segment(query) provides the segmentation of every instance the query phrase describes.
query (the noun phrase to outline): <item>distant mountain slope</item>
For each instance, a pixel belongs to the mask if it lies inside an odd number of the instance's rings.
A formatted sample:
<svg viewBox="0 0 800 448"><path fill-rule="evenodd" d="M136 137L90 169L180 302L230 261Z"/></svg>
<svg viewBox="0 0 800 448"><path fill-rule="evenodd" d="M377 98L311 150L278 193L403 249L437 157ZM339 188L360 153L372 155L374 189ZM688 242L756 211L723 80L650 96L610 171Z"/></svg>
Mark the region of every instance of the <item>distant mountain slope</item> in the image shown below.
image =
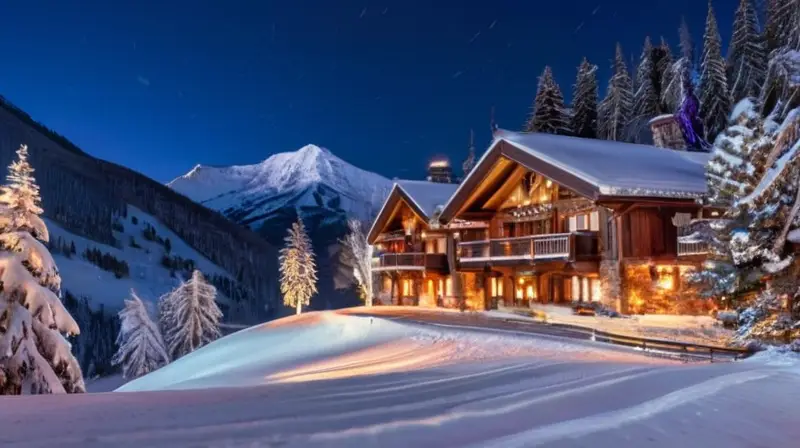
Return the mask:
<svg viewBox="0 0 800 448"><path fill-rule="evenodd" d="M100 372L99 364L106 364L113 350L116 335L115 314L130 286L140 289L151 299L166 288L184 268L194 265L215 278L215 284L231 298L230 307L240 311L241 319L251 323L263 321L278 308L277 252L273 246L247 228L234 224L218 213L196 203L160 183L132 170L88 155L64 137L36 122L25 112L0 97L0 166L4 169L13 159L20 144L28 144L35 177L40 186L45 217L55 238L50 247L61 264L66 303L80 324L82 331L75 348L89 353L80 357L83 368L95 365L90 371ZM138 242L142 250L130 247L130 238L141 234L145 229L130 222L134 215L154 226L159 238L170 238L173 249L166 269L163 245ZM78 252L79 246L92 250L90 263L83 252ZM73 242L76 250L65 257Z"/></svg>
<svg viewBox="0 0 800 448"><path fill-rule="evenodd" d="M355 294L338 291L336 286L342 286L341 276L351 275L339 262L340 249L338 242L347 230L346 220L350 218L370 221L377 212L391 188L392 181L382 176L356 167L337 157L328 150L315 145L307 145L296 151L276 154L257 164L225 167L196 166L186 174L171 181L168 186L202 204L219 211L235 222L252 227L275 246L282 246L285 233L289 225L300 215L309 230L319 262L320 293L312 301L312 309L335 308L357 304Z"/></svg>

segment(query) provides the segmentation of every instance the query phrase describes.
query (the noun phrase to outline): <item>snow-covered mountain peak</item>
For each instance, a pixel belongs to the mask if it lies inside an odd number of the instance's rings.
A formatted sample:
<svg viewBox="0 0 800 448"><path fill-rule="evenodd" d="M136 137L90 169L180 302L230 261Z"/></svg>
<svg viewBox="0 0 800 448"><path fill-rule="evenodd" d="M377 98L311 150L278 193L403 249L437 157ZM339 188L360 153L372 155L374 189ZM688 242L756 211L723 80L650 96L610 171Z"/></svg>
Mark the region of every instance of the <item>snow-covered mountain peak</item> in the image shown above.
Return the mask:
<svg viewBox="0 0 800 448"><path fill-rule="evenodd" d="M261 216L288 205L303 207L318 205L320 188L340 197L337 201L324 200L325 207L337 207L349 213L364 217L364 212L378 207L391 187L391 181L377 174L356 167L344 161L322 146L308 144L295 151L277 153L256 164L222 167L198 165L188 172L170 182L168 186L198 202L224 213L238 211L237 216L241 221L242 210L247 209L247 217Z"/></svg>

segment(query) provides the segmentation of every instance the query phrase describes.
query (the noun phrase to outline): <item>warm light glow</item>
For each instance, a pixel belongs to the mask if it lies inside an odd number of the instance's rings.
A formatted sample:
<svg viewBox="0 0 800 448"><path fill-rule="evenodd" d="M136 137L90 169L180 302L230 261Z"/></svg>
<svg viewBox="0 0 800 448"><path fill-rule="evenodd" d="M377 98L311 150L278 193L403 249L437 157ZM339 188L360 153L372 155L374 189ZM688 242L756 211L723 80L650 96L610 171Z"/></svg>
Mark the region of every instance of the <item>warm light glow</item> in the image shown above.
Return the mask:
<svg viewBox="0 0 800 448"><path fill-rule="evenodd" d="M598 279L592 279L592 301L593 301L597 302L602 300L602 292L601 281Z"/></svg>
<svg viewBox="0 0 800 448"><path fill-rule="evenodd" d="M524 284L524 280L521 276L518 280L518 282L520 285Z"/></svg>
<svg viewBox="0 0 800 448"><path fill-rule="evenodd" d="M459 239L460 237L460 232L454 232L453 237L454 235L454 239Z"/></svg>
<svg viewBox="0 0 800 448"><path fill-rule="evenodd" d="M590 280L586 277L583 277L582 282L582 292L581 296L583 301L587 301L591 300L590 294L591 292L589 285Z"/></svg>
<svg viewBox="0 0 800 448"><path fill-rule="evenodd" d="M451 277L447 277L445 284L445 296L449 296L448 297L452 296L452 279Z"/></svg>
<svg viewBox="0 0 800 448"><path fill-rule="evenodd" d="M516 299L523 299L523 289L520 287L519 286L516 290Z"/></svg>
<svg viewBox="0 0 800 448"><path fill-rule="evenodd" d="M543 193L540 197L540 202L544 202L548 201L549 197L547 194Z"/></svg>
<svg viewBox="0 0 800 448"><path fill-rule="evenodd" d="M545 184L546 188L550 188L552 185L552 181L548 179L549 180L546 180Z"/></svg>
<svg viewBox="0 0 800 448"><path fill-rule="evenodd" d="M422 231L421 234L421 238L424 239L425 239L427 235L425 231Z"/></svg>
<svg viewBox="0 0 800 448"><path fill-rule="evenodd" d="M412 281L408 279L404 279L402 282L402 286L403 296L407 297L410 296L411 282Z"/></svg>
<svg viewBox="0 0 800 448"><path fill-rule="evenodd" d="M535 296L534 289L532 285L528 285L526 289L526 297L529 299L533 299L537 298Z"/></svg>
<svg viewBox="0 0 800 448"><path fill-rule="evenodd" d="M659 278L658 283L658 287L662 289L668 290L672 290L674 287L674 283L673 279L671 275L661 275Z"/></svg>
<svg viewBox="0 0 800 448"><path fill-rule="evenodd" d="M445 160L435 160L437 161L432 161L429 166L431 168L442 168L449 167L449 161Z"/></svg>

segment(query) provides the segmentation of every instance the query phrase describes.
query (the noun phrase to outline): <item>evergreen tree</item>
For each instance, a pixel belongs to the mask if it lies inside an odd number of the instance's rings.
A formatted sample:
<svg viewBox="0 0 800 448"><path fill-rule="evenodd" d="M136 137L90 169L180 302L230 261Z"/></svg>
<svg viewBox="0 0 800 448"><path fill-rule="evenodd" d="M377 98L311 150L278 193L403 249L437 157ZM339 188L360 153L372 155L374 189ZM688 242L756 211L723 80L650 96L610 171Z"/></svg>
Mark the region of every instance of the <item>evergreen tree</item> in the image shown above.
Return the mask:
<svg viewBox="0 0 800 448"><path fill-rule="evenodd" d="M70 351L71 347L62 334L77 335L80 329L61 301L61 280L55 262L45 246L49 241L49 233L40 215L44 212L40 206L39 188L33 176L34 171L28 161L27 147L23 144L17 152L18 159L10 164L6 184L0 190L0 376L0 394L78 393L86 391L79 363Z"/></svg>
<svg viewBox="0 0 800 448"><path fill-rule="evenodd" d="M710 254L702 269L693 279L705 285L704 292L707 296L719 297L726 296L730 303L737 305L739 294L758 286L761 276L762 251L751 244L751 237L762 230L753 227L754 219L752 208L743 202L754 191L764 170L765 154L768 150L770 139L768 128L750 100L745 100L738 105L730 127L717 137L707 169L708 191L708 205L724 210L722 219L702 223L693 237L709 243Z"/></svg>
<svg viewBox="0 0 800 448"><path fill-rule="evenodd" d="M359 295L364 302L366 306L372 306L374 295L374 277L372 267L373 247L367 242L367 238L362 229L360 221L353 219L348 221L348 226L350 231L345 237L342 243L345 248L345 253L349 262L353 267L353 275L355 280L358 285Z"/></svg>
<svg viewBox="0 0 800 448"><path fill-rule="evenodd" d="M177 359L215 340L221 336L218 323L223 315L215 301L217 292L215 287L207 283L200 270L194 270L191 278L160 299L159 307L160 317L164 338L171 359Z"/></svg>
<svg viewBox="0 0 800 448"><path fill-rule="evenodd" d="M704 46L701 64L700 91L700 115L703 120L705 129L710 142L725 127L731 106L727 80L725 62L721 53L721 40L712 6L709 2L704 41Z"/></svg>
<svg viewBox="0 0 800 448"><path fill-rule="evenodd" d="M599 108L598 112L600 123L600 137L608 140L621 141L625 140L625 130L631 119L633 108L633 97L632 82L625 61L621 45L617 43L615 60L613 68L614 72L609 83L607 93Z"/></svg>
<svg viewBox="0 0 800 448"><path fill-rule="evenodd" d="M463 176L465 179L474 167L476 161L475 158L474 133L474 131L470 130L470 140L468 150L468 154L462 165L463 172Z"/></svg>
<svg viewBox="0 0 800 448"><path fill-rule="evenodd" d="M569 116L566 110L562 93L558 85L555 81L550 67L546 66L543 73L539 79L537 93L531 115L525 127L525 132L538 132L565 135L569 135Z"/></svg>
<svg viewBox="0 0 800 448"><path fill-rule="evenodd" d="M597 67L584 58L579 67L576 82L573 88L573 111L571 119L571 129L573 134L579 137L588 138L597 138L598 102Z"/></svg>
<svg viewBox="0 0 800 448"><path fill-rule="evenodd" d="M664 100L665 96L665 91L671 83L674 76L673 68L675 61L670 47L663 37L657 52L661 55L656 64L654 78L658 80L658 97L659 113L673 113L675 109Z"/></svg>
<svg viewBox="0 0 800 448"><path fill-rule="evenodd" d="M732 102L736 103L741 100L750 97L757 97L764 80L766 65L766 58L762 40L758 30L756 13L750 0L740 0L739 6L736 12L733 28L733 33L729 49L727 74Z"/></svg>
<svg viewBox="0 0 800 448"><path fill-rule="evenodd" d="M281 278L281 290L286 306L295 307L297 314L301 313L303 305L308 305L312 296L317 292L317 276L313 250L302 220L298 217L297 221L293 223L285 238L285 246L281 249L279 258Z"/></svg>
<svg viewBox="0 0 800 448"><path fill-rule="evenodd" d="M769 54L780 48L792 47L792 43L798 32L800 16L800 2L797 0L769 0L767 7L767 20L765 30L765 38L766 52ZM799 50L800 48L793 48Z"/></svg>
<svg viewBox="0 0 800 448"><path fill-rule="evenodd" d="M637 142L641 142L644 133L649 134L649 120L658 115L659 111L660 96L653 81L656 77L655 72L655 68L652 56L653 48L649 37L646 37L636 75L636 90L634 96L634 102L633 113L629 132L631 134L629 140Z"/></svg>
<svg viewBox="0 0 800 448"><path fill-rule="evenodd" d="M117 339L118 349L112 360L113 365L122 365L123 377L127 379L137 378L153 371L167 364L169 360L164 341L158 326L151 319L145 304L137 295L135 291L131 290L131 298L125 301L124 309L118 313L121 324Z"/></svg>

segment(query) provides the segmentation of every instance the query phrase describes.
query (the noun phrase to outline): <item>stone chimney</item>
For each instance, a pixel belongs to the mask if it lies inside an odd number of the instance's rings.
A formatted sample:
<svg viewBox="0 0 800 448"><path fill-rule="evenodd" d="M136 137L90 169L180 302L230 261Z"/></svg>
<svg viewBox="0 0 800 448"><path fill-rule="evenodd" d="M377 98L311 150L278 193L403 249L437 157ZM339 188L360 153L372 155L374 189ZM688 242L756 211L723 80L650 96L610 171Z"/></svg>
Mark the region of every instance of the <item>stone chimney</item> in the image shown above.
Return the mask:
<svg viewBox="0 0 800 448"><path fill-rule="evenodd" d="M656 117L649 121L653 137L654 145L658 147L680 150L686 150L687 148L682 132L677 120L674 115L668 114Z"/></svg>

